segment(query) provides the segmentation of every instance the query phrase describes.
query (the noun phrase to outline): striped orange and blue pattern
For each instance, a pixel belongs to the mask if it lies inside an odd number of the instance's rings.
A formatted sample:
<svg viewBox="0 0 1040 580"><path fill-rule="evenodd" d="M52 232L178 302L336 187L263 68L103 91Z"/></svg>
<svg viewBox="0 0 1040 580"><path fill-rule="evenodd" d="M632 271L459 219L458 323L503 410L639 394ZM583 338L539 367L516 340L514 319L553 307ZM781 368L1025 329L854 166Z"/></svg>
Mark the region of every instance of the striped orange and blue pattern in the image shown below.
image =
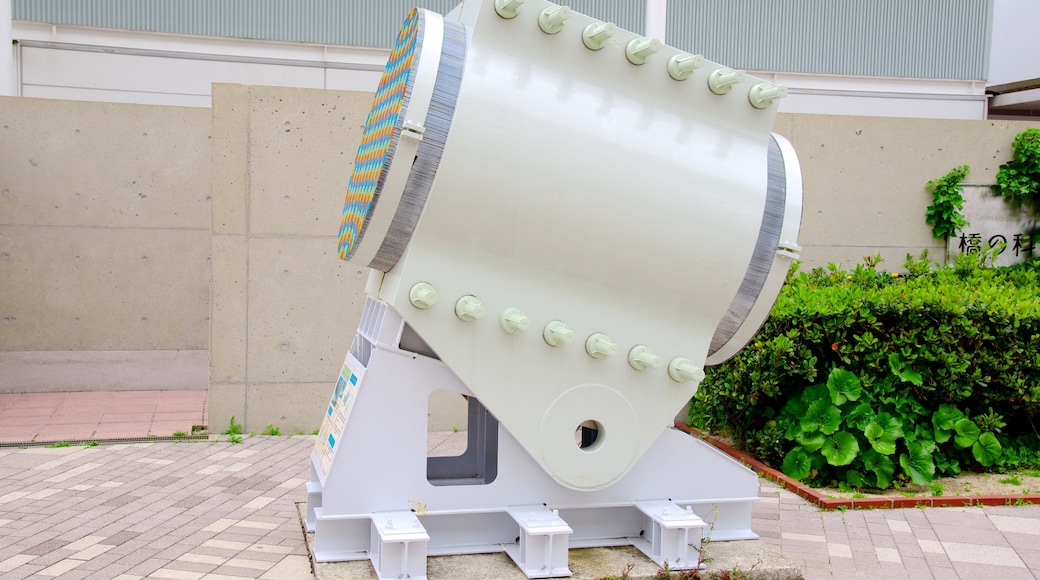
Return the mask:
<svg viewBox="0 0 1040 580"><path fill-rule="evenodd" d="M379 190L393 156L393 147L401 129L400 113L406 101L414 64L418 59L418 47L422 24L422 11L414 8L406 18L386 65L371 108L357 153L344 204L338 242L338 253L340 258L346 260L350 258L361 239L363 231L378 200Z"/></svg>

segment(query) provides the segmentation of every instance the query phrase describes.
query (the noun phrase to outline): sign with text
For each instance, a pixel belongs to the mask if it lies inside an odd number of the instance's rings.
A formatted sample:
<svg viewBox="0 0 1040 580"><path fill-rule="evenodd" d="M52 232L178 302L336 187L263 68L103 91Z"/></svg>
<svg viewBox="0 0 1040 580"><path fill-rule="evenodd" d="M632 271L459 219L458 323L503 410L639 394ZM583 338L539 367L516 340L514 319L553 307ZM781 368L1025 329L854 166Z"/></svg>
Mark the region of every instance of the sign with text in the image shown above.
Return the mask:
<svg viewBox="0 0 1040 580"><path fill-rule="evenodd" d="M965 201L962 213L969 223L956 237L951 237L948 241L948 254L951 258L965 254L979 253L989 248L1001 247L993 265L1002 266L1024 262L1040 254L1029 234L1039 224L1024 211L1016 212L1009 208L1004 199L993 194L988 186L965 186L963 194Z"/></svg>

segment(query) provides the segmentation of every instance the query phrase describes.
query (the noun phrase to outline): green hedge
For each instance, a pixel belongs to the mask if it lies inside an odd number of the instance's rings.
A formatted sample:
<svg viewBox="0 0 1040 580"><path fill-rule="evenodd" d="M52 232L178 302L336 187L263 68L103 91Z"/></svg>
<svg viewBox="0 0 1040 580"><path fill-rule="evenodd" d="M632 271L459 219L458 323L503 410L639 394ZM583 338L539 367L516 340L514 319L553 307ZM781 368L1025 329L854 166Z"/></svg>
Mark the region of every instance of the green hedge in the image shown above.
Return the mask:
<svg viewBox="0 0 1040 580"><path fill-rule="evenodd" d="M924 485L936 475L956 474L963 468L1002 469L1040 463L1040 269L1036 262L1007 268L985 268L977 255L960 258L954 267L937 267L924 256L916 261L908 257L905 276L876 270L877 257L849 272L835 266L791 275L765 325L751 343L728 362L710 369L690 409L690 424L730 435L747 451L792 476L815 484L881 488L907 480Z"/></svg>

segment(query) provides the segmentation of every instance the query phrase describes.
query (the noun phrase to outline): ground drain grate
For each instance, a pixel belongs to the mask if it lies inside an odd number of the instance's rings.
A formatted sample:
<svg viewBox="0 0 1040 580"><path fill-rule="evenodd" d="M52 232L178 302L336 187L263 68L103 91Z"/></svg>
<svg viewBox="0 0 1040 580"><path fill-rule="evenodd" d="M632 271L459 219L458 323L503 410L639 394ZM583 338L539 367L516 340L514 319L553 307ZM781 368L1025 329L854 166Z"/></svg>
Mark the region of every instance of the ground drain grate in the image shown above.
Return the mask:
<svg viewBox="0 0 1040 580"><path fill-rule="evenodd" d="M158 436L105 439L76 439L52 441L8 442L0 442L0 448L44 447L68 444L68 446L80 446L92 444L103 445L130 444L139 443L162 442L199 441L209 441L209 435L186 435L177 437L171 436Z"/></svg>

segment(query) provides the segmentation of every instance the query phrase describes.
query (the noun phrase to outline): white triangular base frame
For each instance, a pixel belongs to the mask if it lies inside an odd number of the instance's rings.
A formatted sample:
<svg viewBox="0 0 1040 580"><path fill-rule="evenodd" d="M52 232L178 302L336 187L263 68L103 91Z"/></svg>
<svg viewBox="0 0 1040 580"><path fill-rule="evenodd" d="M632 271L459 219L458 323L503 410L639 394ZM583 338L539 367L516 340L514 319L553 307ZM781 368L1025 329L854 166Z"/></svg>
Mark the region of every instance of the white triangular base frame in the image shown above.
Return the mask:
<svg viewBox="0 0 1040 580"><path fill-rule="evenodd" d="M346 362L360 377L348 420L336 438L335 451L326 471L317 448L312 453L311 479L308 485L307 530L315 532L314 555L318 562L372 559L380 577L425 578L425 559L416 556L507 551L530 578L568 576L565 548L634 545L659 564L678 570L696 567L702 532L713 541L757 539L750 527L752 503L757 500L758 482L756 474L702 440L673 428L666 429L626 476L606 489L585 492L569 489L555 482L501 425L498 429L497 475L491 483L480 485L432 485L427 479L427 404L432 391L444 388L472 398L472 393L441 361L398 348L404 322L391 308L370 299L369 305L385 309L377 318L379 328L359 328L358 333L372 345L366 366L349 353ZM528 533L514 516L526 506L540 506L552 512L570 532ZM409 522L408 549L392 548L393 534L381 534L377 525L383 512L412 512L421 525ZM538 552L537 563L527 555Z"/></svg>

